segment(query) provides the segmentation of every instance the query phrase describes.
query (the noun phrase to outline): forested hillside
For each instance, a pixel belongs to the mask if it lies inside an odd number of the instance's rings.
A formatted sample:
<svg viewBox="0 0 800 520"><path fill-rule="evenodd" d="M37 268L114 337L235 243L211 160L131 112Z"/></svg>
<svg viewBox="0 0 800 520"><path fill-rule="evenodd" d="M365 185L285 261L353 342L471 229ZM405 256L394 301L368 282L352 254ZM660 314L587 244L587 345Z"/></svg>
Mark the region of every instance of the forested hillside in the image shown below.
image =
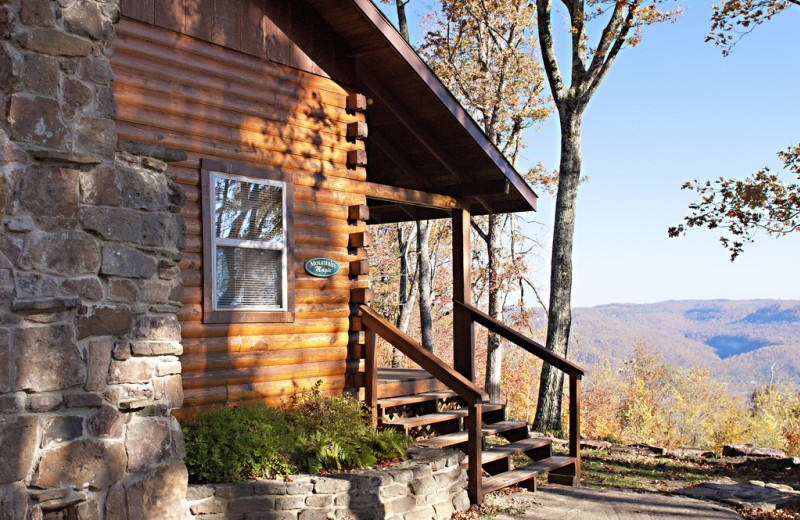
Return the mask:
<svg viewBox="0 0 800 520"><path fill-rule="evenodd" d="M800 378L800 301L764 300L683 300L649 304L613 304L594 307L573 309L571 351L579 361L591 365L607 357L613 365L629 357L638 344L646 343L650 351L676 366L708 368L713 376L742 391L751 391L755 383L767 383L772 378L783 379Z"/></svg>

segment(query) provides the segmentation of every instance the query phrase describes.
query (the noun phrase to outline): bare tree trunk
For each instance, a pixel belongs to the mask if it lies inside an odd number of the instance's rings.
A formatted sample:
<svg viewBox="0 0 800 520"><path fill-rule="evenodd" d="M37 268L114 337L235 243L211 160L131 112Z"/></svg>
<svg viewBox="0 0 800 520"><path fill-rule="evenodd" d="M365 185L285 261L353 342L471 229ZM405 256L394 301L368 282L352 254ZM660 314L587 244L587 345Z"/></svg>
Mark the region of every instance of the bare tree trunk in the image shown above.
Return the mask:
<svg viewBox="0 0 800 520"><path fill-rule="evenodd" d="M408 255L411 241L411 237L406 236L404 224L398 223L396 227L400 262L400 275L398 297L399 305L399 309L396 320L396 326L404 332L406 332L413 308L413 302L416 297L417 287L417 281L416 277L413 278L412 287L409 292L408 285L409 276ZM393 347L391 365L394 369L400 367L400 355L397 349Z"/></svg>
<svg viewBox="0 0 800 520"><path fill-rule="evenodd" d="M397 223L396 228L400 265L400 273L398 295L399 310L397 317L396 325L399 325L403 313L407 303L408 283L408 260L407 256L408 250L408 239L404 235L404 231L402 223Z"/></svg>
<svg viewBox="0 0 800 520"><path fill-rule="evenodd" d="M418 296L418 279L413 273L412 275L411 288L407 300L408 302L406 306L408 308L401 314L399 322L397 326L402 332L407 332L410 320L413 315L414 303Z"/></svg>
<svg viewBox="0 0 800 520"><path fill-rule="evenodd" d="M488 301L488 307L489 315L502 322L502 313L501 284L499 283L496 263L502 253L500 240L502 215L493 214L488 217L487 265L487 278L489 290ZM487 343L487 359L485 381L485 389L492 403L500 402L501 392L501 374L503 354L503 346L500 336L490 332Z"/></svg>
<svg viewBox="0 0 800 520"><path fill-rule="evenodd" d="M405 6L411 0L395 0L396 7L398 18L399 32L408 43L410 40L407 22L407 17L405 11Z"/></svg>
<svg viewBox="0 0 800 520"><path fill-rule="evenodd" d="M559 107L561 130L561 154L551 262L550 297L546 348L561 356L566 357L571 323L572 251L575 220L575 210L581 167L581 122L583 106L568 102ZM561 415L564 374L545 362L542 368L539 398L533 428L537 431L562 431Z"/></svg>
<svg viewBox="0 0 800 520"><path fill-rule="evenodd" d="M413 302L415 290L419 290L419 298L420 318L422 333L422 344L428 351L433 351L433 342L431 308L432 275L430 267L430 262L428 242L430 235L430 223L426 221L417 221L418 264L416 278L412 284L411 294L406 298L406 304L401 307L401 314L398 318L398 327L406 332L413 307L409 302ZM410 41L405 5L411 0L395 0L399 32L406 41ZM392 361L392 366L400 362L395 349ZM407 258L401 258L401 269L404 261L407 269Z"/></svg>
<svg viewBox="0 0 800 520"><path fill-rule="evenodd" d="M431 226L429 221L417 221L417 242L418 264L417 273L419 292L419 305L421 332L422 346L432 352L433 346L432 316L431 314L432 274L430 261L429 242ZM409 0L395 0L398 19L399 32L408 43L410 39L405 7Z"/></svg>
<svg viewBox="0 0 800 520"><path fill-rule="evenodd" d="M433 351L432 310L431 296L432 292L432 271L431 271L429 242L431 229L430 221L417 221L417 250L418 256L417 273L419 289L419 305L422 347L431 352Z"/></svg>

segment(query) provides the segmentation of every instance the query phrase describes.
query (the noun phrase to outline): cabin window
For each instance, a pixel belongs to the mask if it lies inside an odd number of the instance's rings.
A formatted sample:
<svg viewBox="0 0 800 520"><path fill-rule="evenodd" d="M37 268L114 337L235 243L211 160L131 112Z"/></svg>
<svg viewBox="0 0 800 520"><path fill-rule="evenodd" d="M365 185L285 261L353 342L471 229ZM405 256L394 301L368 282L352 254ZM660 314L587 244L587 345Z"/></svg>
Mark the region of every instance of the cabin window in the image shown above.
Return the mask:
<svg viewBox="0 0 800 520"><path fill-rule="evenodd" d="M258 168L239 163L202 160L203 262L204 270L203 319L205 323L284 322L293 321L294 315L292 219L292 185L289 176L283 172Z"/></svg>

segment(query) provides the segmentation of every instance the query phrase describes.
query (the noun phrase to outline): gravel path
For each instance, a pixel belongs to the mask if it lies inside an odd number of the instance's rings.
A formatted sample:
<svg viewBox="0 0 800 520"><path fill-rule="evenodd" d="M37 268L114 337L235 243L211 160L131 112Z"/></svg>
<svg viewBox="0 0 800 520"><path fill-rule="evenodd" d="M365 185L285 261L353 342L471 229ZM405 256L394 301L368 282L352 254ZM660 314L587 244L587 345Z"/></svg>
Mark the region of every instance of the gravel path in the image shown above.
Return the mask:
<svg viewBox="0 0 800 520"><path fill-rule="evenodd" d="M651 520L677 519L696 520L742 520L741 516L732 510L713 503L680 496L589 488L578 488L553 485L541 485L536 493L522 491L498 495L494 494L487 497L487 505L506 510L510 509L514 511L498 515L494 520Z"/></svg>

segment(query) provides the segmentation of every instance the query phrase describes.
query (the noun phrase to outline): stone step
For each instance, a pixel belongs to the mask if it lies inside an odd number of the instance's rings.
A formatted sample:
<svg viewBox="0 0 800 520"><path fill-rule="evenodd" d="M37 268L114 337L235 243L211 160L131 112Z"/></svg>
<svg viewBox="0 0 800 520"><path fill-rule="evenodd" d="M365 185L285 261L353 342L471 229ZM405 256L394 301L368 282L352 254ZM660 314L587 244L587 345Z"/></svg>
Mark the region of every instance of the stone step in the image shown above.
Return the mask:
<svg viewBox="0 0 800 520"><path fill-rule="evenodd" d="M430 438L418 441L416 444L423 447L440 448L451 446L468 442L468 433L462 431ZM503 421L486 425L481 428L483 436L490 435L494 435L524 428L527 433L527 423L523 421Z"/></svg>
<svg viewBox="0 0 800 520"><path fill-rule="evenodd" d="M566 466L575 462L576 459L571 457L552 456L550 457L533 463L524 467L506 472L487 478L483 479L483 492L487 493L524 482L534 478L538 475Z"/></svg>

